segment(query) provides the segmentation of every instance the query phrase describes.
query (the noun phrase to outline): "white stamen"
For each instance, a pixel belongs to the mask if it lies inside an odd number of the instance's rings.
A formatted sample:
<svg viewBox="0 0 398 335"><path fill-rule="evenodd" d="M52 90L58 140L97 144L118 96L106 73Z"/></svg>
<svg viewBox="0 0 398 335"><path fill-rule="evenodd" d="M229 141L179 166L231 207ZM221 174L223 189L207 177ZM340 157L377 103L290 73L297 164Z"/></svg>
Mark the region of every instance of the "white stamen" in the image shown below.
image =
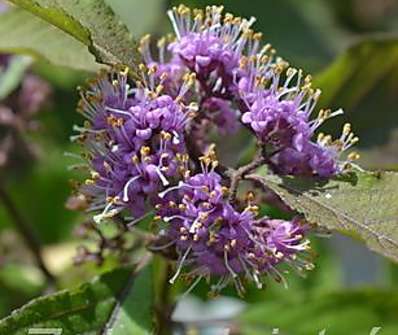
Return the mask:
<svg viewBox="0 0 398 335"><path fill-rule="evenodd" d="M174 275L169 281L170 284L174 284L175 281L178 277L181 272L183 266L185 261L188 256L188 255L191 250L192 246L190 246L186 251L183 256L179 262L176 273Z"/></svg>
<svg viewBox="0 0 398 335"><path fill-rule="evenodd" d="M129 201L128 194L128 189L131 183L140 178L141 176L138 175L138 176L133 177L130 179L129 180L125 185L123 191L123 199L121 199L125 202L127 202Z"/></svg>

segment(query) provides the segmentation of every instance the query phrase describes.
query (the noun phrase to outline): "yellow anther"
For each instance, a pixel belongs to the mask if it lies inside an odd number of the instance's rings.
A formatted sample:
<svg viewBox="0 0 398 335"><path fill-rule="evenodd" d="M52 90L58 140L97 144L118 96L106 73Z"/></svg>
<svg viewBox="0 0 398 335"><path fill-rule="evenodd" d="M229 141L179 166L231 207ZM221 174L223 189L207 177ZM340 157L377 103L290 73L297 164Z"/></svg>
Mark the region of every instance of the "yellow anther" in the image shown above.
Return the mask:
<svg viewBox="0 0 398 335"><path fill-rule="evenodd" d="M124 67L120 72L121 75L123 76L127 76L129 72L129 68L128 66L124 66Z"/></svg>
<svg viewBox="0 0 398 335"><path fill-rule="evenodd" d="M91 179L86 179L85 182L86 185L91 185L95 184L95 181Z"/></svg>
<svg viewBox="0 0 398 335"><path fill-rule="evenodd" d="M164 131L161 131L161 135L162 139L166 141L170 141L172 139L172 135L168 132Z"/></svg>
<svg viewBox="0 0 398 335"><path fill-rule="evenodd" d="M247 192L246 196L246 200L247 202L251 202L255 199L255 195L254 192L250 191L248 192Z"/></svg>
<svg viewBox="0 0 398 335"><path fill-rule="evenodd" d="M325 134L321 132L321 133L318 134L317 139L319 142L323 141L323 140L325 136Z"/></svg>
<svg viewBox="0 0 398 335"><path fill-rule="evenodd" d="M346 123L343 127L343 133L344 135L348 135L351 131L351 125L350 123Z"/></svg>
<svg viewBox="0 0 398 335"><path fill-rule="evenodd" d="M140 71L145 72L146 71L146 67L142 62L140 65L139 63L139 67L138 65Z"/></svg>
<svg viewBox="0 0 398 335"><path fill-rule="evenodd" d="M207 193L209 193L209 187L205 185L201 187L202 192Z"/></svg>
<svg viewBox="0 0 398 335"><path fill-rule="evenodd" d="M96 171L90 171L91 177L94 181L95 180L99 178L100 176L100 174Z"/></svg>
<svg viewBox="0 0 398 335"><path fill-rule="evenodd" d="M148 70L148 75L152 75L157 73L156 72L158 71L158 66L155 64L153 64Z"/></svg>
<svg viewBox="0 0 398 335"><path fill-rule="evenodd" d="M253 35L253 39L259 41L262 39L263 34L260 32L258 32Z"/></svg>
<svg viewBox="0 0 398 335"><path fill-rule="evenodd" d="M149 155L151 150L150 147L146 146L142 146L140 149L141 156L145 156Z"/></svg>
<svg viewBox="0 0 398 335"><path fill-rule="evenodd" d="M200 220L205 220L209 217L209 213L207 212L200 212L199 217Z"/></svg>
<svg viewBox="0 0 398 335"><path fill-rule="evenodd" d="M312 81L312 76L311 75L307 75L304 80L305 85L306 84L310 84Z"/></svg>
<svg viewBox="0 0 398 335"><path fill-rule="evenodd" d="M323 142L326 144L330 144L332 143L332 139L331 135L325 135L323 138Z"/></svg>
<svg viewBox="0 0 398 335"><path fill-rule="evenodd" d="M151 37L151 35L149 34L147 34L143 36L140 40L140 45L145 45L149 44Z"/></svg>
<svg viewBox="0 0 398 335"><path fill-rule="evenodd" d="M163 91L164 87L164 86L160 84L156 87L156 91L155 89L157 95L158 95Z"/></svg>
<svg viewBox="0 0 398 335"><path fill-rule="evenodd" d="M138 162L140 161L138 156L136 155L132 156L131 159L132 163L136 164L140 163Z"/></svg>
<svg viewBox="0 0 398 335"><path fill-rule="evenodd" d="M360 154L356 152L351 152L348 156L348 160L353 161L360 159Z"/></svg>

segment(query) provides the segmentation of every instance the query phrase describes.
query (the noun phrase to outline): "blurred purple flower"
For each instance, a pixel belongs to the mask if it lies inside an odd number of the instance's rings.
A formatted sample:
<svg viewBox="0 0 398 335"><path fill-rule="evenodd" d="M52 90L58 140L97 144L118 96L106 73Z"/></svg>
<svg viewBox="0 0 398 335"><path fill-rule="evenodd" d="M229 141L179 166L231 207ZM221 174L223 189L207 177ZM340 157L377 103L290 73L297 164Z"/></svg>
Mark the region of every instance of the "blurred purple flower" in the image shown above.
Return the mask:
<svg viewBox="0 0 398 335"><path fill-rule="evenodd" d="M49 98L51 94L51 88L45 81L27 71L18 88L2 101L0 103L0 126L2 133L0 140L0 166L4 166L8 163L12 163L17 156L29 160L36 157L38 152L38 147L34 143L25 140L26 134L31 131L37 131L39 127L39 123L35 118L36 114L49 102ZM0 55L0 63L3 68L2 71L7 71L9 63L13 60L13 55Z"/></svg>

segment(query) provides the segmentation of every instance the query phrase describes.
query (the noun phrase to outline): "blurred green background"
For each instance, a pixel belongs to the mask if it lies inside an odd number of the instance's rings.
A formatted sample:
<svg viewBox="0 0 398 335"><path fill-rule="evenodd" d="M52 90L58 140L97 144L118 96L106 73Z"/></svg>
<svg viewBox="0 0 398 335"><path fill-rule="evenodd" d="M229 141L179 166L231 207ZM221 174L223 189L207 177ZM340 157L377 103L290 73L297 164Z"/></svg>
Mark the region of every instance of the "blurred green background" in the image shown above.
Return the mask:
<svg viewBox="0 0 398 335"><path fill-rule="evenodd" d="M333 108L344 107L346 116L328 123L328 131L337 132L345 121L350 120L361 139L359 150L362 155L361 165L373 169L398 169L398 0L233 0L213 2L202 0L186 0L184 4L200 7L211 4L223 4L227 10L237 15L257 18L255 29L263 32L265 40L273 44L279 53L293 65L313 74L316 83L326 92L321 103ZM70 180L77 176L66 168L74 161L63 153L77 151L69 141L73 124L82 124L82 118L74 111L79 97L75 88L93 75L51 65L39 60L33 64L32 71L51 83L53 91L51 103L38 115L43 129L26 139L40 144L40 152L38 161L20 163L17 169L2 171L2 181L22 215L33 228L42 243L44 258L50 270L60 278L59 287L74 285L94 273L102 271L91 265L75 268L72 263L77 241L72 231L85 218L64 208L70 192ZM354 319L359 321L352 327L360 332L373 326L384 316L386 324L398 322L398 272L395 266L371 253L347 238L335 238L314 241L318 255L317 268L304 279L287 275L290 287L288 291L273 283L264 291L250 290L247 299L254 303L270 303L262 313L280 316L276 322L291 328L301 316L292 316L286 321L280 315L285 306L298 306L307 300L308 306L319 301L314 297L335 293L328 305L309 308L305 317L323 317L322 310L341 311L330 318L331 334L342 334L337 322L343 317L345 326ZM8 314L12 309L41 294L46 290L45 281L8 214L0 203L0 317ZM138 9L134 12L125 12L122 7L130 0L108 0L116 12L140 34L151 32L156 38L170 30L165 13L165 9L181 1L135 1ZM397 308L395 314L388 314L384 309L383 301L375 301L372 292L376 287L385 292L385 302ZM343 290L366 286L370 288L366 296ZM348 295L353 296L347 310L342 309L340 302ZM204 289L198 288L199 296ZM346 334L357 334L347 330ZM388 330L380 334L390 334Z"/></svg>

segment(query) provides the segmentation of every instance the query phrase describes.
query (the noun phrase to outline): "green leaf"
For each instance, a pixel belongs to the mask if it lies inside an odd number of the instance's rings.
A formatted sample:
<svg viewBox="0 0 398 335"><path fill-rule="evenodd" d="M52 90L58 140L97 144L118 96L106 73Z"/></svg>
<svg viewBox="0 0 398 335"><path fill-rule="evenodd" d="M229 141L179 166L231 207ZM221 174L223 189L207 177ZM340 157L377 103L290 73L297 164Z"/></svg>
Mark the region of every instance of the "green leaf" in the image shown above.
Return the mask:
<svg viewBox="0 0 398 335"><path fill-rule="evenodd" d="M362 99L385 78L392 72L396 72L398 68L398 40L395 38L374 38L376 37L359 42L350 48L340 56L329 66L321 73L316 76L314 84L324 90L320 102L322 106L327 106L332 104L337 101L344 107L351 108L357 104Z"/></svg>
<svg viewBox="0 0 398 335"><path fill-rule="evenodd" d="M346 112L346 117L332 119L323 126L326 131L334 133L341 128L341 124L345 121L352 123L354 131L361 138L357 149L361 155L360 164L368 168L392 168L397 165L398 161L394 145L397 137L398 121L396 114L396 107L398 103L398 97L396 93L398 89L398 39L394 37L371 37L356 44L346 51L321 73L315 77L315 85L321 88L323 92L320 102L320 107L344 108Z"/></svg>
<svg viewBox="0 0 398 335"><path fill-rule="evenodd" d="M0 101L6 97L17 88L21 81L25 73L25 71L31 63L31 59L28 57L17 56L13 57L10 63L4 71L0 70Z"/></svg>
<svg viewBox="0 0 398 335"><path fill-rule="evenodd" d="M152 324L153 322L151 313L152 309L153 293L152 289L153 285L152 278L152 267L147 266L145 269L143 269L137 277L130 281L130 288L128 285L121 296L122 303L116 308L115 308L109 321L101 334L118 335L128 335L132 334L137 335L147 335L151 334Z"/></svg>
<svg viewBox="0 0 398 335"><path fill-rule="evenodd" d="M120 18L124 22L128 29L133 35L138 37L151 32L155 29L159 27L160 22L166 18L165 11L166 13L166 1L162 0L105 0L105 1Z"/></svg>
<svg viewBox="0 0 398 335"><path fill-rule="evenodd" d="M343 291L319 295L310 294L295 301L291 299L274 300L270 302L263 302L250 306L247 311L240 316L239 321L242 335L271 334L273 329L279 328L279 334L299 335L318 334L325 329L325 334L344 335L348 334L355 335L371 334L371 330L375 327L381 327L379 335L393 335L398 333L397 311L398 307L398 291L379 290L375 289L363 290Z"/></svg>
<svg viewBox="0 0 398 335"><path fill-rule="evenodd" d="M33 56L42 58L56 65L64 66L80 70L92 71L93 72L97 71L100 67L95 61L94 57L89 53L86 46L61 30L53 26L24 10L16 8L5 13L0 16L0 52L28 54Z"/></svg>
<svg viewBox="0 0 398 335"><path fill-rule="evenodd" d="M303 214L309 222L313 222L330 229L358 237L364 241L370 249L398 262L398 173L388 172L373 173L365 172L354 172L328 181L318 181L308 178L279 177L275 175L257 176L249 176L267 186L275 192L290 206Z"/></svg>
<svg viewBox="0 0 398 335"><path fill-rule="evenodd" d="M38 298L32 301L6 318L0 321L0 335L25 335L32 328L62 328L62 335L107 334L117 335L123 334L117 326L123 325L129 328L124 330L130 334L150 334L152 325L150 321L151 303L151 281L147 279L150 269L144 269L136 274L129 268L120 268L99 277L88 283L82 285L76 289L66 290L50 295Z"/></svg>
<svg viewBox="0 0 398 335"><path fill-rule="evenodd" d="M134 68L138 61L137 45L126 27L103 0L40 0L32 1L28 0L11 0L11 2L31 12L71 35L81 42L88 46L90 52L94 54L98 62L109 64L116 64L120 63Z"/></svg>

